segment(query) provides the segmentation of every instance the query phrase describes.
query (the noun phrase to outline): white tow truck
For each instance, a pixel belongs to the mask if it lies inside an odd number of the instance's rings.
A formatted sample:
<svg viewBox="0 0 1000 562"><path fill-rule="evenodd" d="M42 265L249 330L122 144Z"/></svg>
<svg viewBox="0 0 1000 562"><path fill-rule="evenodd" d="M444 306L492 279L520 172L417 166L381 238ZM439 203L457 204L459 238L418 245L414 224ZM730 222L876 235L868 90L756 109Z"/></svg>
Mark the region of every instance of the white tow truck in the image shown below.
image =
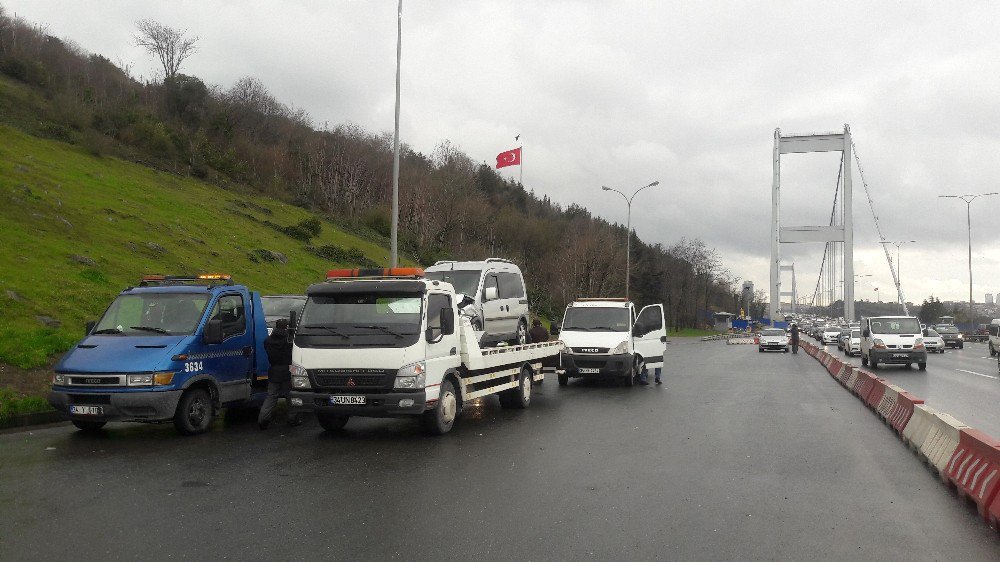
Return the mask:
<svg viewBox="0 0 1000 562"><path fill-rule="evenodd" d="M369 270L331 270L326 282L310 285L300 319L293 311L289 322L293 333L291 410L313 412L326 432L340 431L352 416L371 417L420 416L428 432L441 435L450 431L464 405L475 399L496 394L504 408L522 409L530 405L532 385L543 381L542 364L556 365L563 343L556 341L483 349L469 319L457 315L458 298L451 283L426 279L419 267Z"/></svg>

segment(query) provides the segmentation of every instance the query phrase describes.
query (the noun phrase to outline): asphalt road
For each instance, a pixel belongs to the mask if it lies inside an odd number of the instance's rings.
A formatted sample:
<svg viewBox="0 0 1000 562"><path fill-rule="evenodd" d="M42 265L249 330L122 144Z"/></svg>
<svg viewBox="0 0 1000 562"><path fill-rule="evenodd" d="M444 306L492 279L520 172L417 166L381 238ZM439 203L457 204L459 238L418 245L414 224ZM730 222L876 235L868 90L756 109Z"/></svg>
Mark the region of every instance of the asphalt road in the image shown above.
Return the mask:
<svg viewBox="0 0 1000 562"><path fill-rule="evenodd" d="M670 345L665 385L629 388L574 382L562 389L551 379L535 391L528 411L503 411L492 397L466 410L459 426L446 437L427 437L409 420L352 420L342 436L325 436L314 422L294 429L277 424L264 433L249 424L217 428L194 439L176 436L171 427L111 424L103 436L86 436L65 425L0 435L0 560L71 558L404 559L914 559L997 560L999 537L950 491L880 421L805 354L757 353L755 347L692 342Z"/></svg>
<svg viewBox="0 0 1000 562"><path fill-rule="evenodd" d="M1000 376L997 359L989 357L987 344L968 342L963 349L949 349L942 354L934 353L929 355L927 370L923 371L900 366L879 366L877 375L925 400L928 406L948 413L969 425L1000 439ZM857 366L861 365L860 357L848 358L833 345L826 347L827 351Z"/></svg>

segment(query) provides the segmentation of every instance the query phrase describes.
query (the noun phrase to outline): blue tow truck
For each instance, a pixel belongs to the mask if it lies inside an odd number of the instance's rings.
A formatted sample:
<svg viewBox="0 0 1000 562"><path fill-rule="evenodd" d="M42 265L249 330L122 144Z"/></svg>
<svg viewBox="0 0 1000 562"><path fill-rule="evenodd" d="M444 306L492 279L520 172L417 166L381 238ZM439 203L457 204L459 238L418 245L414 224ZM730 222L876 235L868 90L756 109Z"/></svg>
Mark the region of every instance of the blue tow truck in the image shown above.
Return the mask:
<svg viewBox="0 0 1000 562"><path fill-rule="evenodd" d="M62 357L55 367L49 403L66 414L76 427L85 431L99 431L108 421L173 422L179 433L189 435L206 432L220 408L241 408L259 405L266 395L268 360L262 345L268 334L260 294L233 282L231 276L219 274L191 276L144 275L138 287L123 289L98 322L87 322L86 337Z"/></svg>

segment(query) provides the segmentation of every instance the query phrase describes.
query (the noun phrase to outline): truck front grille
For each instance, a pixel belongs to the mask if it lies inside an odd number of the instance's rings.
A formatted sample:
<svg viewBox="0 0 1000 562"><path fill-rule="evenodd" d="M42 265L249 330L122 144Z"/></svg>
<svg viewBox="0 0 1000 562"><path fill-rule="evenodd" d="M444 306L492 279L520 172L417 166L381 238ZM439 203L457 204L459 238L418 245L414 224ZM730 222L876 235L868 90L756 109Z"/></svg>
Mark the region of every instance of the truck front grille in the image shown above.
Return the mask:
<svg viewBox="0 0 1000 562"><path fill-rule="evenodd" d="M382 387L385 383L385 375L316 375L315 378L317 386L324 387Z"/></svg>

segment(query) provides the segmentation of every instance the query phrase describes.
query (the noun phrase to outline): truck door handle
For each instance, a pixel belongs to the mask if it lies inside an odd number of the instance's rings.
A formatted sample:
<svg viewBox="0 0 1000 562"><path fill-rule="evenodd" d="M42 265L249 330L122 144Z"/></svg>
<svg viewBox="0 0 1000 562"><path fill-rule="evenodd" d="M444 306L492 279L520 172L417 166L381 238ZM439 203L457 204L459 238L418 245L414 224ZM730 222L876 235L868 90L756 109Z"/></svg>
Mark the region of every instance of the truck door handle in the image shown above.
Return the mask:
<svg viewBox="0 0 1000 562"><path fill-rule="evenodd" d="M457 349L456 347L452 347L450 351L450 355L456 355L457 353Z"/></svg>

